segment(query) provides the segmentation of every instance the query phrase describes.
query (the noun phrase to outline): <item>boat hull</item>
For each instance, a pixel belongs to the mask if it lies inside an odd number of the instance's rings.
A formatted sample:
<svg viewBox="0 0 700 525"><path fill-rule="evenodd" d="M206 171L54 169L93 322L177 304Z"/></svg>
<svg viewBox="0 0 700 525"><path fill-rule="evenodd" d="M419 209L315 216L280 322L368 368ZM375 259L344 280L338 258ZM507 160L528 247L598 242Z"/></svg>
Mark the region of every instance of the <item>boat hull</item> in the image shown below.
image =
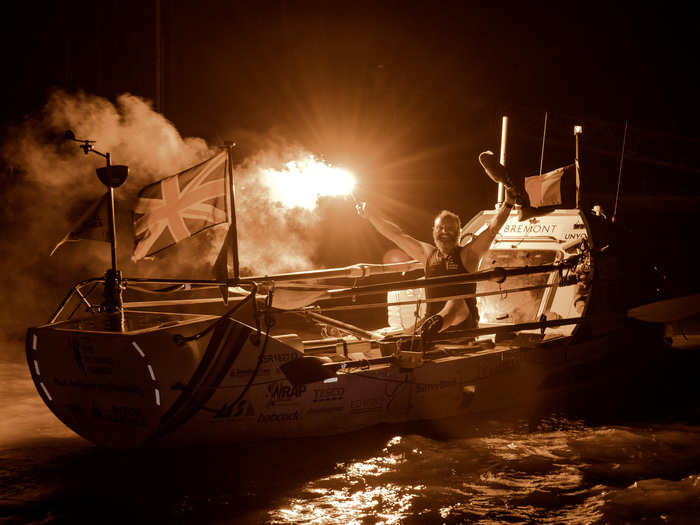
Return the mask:
<svg viewBox="0 0 700 525"><path fill-rule="evenodd" d="M582 363L602 360L610 349L608 338L593 339L584 344L570 345L570 337L545 341L536 334L520 334L515 340L440 347L422 362L406 364L405 359L371 365L371 356L380 351L372 348L355 358L370 358L366 367L341 370L334 378L307 384L291 384L280 367L305 355L299 339L292 336L267 337L235 319L186 314L127 313L127 326L109 329L113 313L89 320L61 323L30 329L27 336L27 357L38 392L57 417L78 434L100 446L126 448L155 444L208 444L344 433L382 423L440 419L506 408L519 404L537 402L548 391L571 387L569 371ZM214 324L212 328L199 338L193 338Z"/></svg>

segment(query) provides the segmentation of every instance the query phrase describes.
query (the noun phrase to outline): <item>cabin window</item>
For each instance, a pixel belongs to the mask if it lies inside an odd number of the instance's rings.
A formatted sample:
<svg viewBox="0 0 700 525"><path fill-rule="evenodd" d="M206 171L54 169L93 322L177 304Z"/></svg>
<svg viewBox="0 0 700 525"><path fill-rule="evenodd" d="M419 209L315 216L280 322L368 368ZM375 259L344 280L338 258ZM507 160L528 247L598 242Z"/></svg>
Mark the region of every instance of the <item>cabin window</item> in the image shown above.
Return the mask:
<svg viewBox="0 0 700 525"><path fill-rule="evenodd" d="M493 282L480 282L477 287L477 293L500 292L493 295L477 298L481 323L519 323L536 321L538 313L546 288L516 292L507 291L512 289L546 285L550 274L543 273L510 277L500 284ZM554 262L557 252L550 250L491 250L482 258L479 269L484 270L496 267L515 267L540 265Z"/></svg>

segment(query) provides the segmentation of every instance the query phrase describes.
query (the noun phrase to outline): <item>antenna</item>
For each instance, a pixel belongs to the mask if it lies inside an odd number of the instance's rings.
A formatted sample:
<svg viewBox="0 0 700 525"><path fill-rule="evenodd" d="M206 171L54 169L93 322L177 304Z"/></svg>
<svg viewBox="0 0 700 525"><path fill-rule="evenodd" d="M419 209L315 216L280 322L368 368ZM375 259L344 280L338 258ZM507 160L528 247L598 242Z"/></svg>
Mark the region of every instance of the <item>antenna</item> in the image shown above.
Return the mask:
<svg viewBox="0 0 700 525"><path fill-rule="evenodd" d="M542 140L542 145L540 162L539 173L540 177L542 175L543 163L545 144L547 125L548 112L545 112L544 123L543 135Z"/></svg>
<svg viewBox="0 0 700 525"><path fill-rule="evenodd" d="M582 125L574 125L575 145L575 159L576 181L576 206L580 207L581 170L580 165L580 147L582 132Z"/></svg>
<svg viewBox="0 0 700 525"><path fill-rule="evenodd" d="M613 215L611 220L613 223L615 222L620 193L623 164L627 133L628 129L628 123L629 122L625 121L625 125L620 160L617 188L614 207Z"/></svg>

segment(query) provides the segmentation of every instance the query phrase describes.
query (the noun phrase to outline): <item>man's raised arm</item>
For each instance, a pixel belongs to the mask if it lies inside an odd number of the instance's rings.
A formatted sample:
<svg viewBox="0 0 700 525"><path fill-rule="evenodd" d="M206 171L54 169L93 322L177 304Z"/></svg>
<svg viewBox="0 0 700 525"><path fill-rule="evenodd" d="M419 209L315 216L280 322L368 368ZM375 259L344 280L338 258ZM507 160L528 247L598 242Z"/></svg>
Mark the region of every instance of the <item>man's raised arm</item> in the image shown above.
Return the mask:
<svg viewBox="0 0 700 525"><path fill-rule="evenodd" d="M386 217L378 210L366 203L363 203L357 206L358 214L368 220L378 232L391 241L411 257L423 263L434 248L430 244L419 241L407 234L397 225Z"/></svg>
<svg viewBox="0 0 700 525"><path fill-rule="evenodd" d="M506 193L507 197L505 202L501 206L496 214L491 220L488 227L468 244L461 249L460 254L464 266L472 271L476 271L479 261L489 249L495 237L503 226L508 218L513 207L512 198L507 191Z"/></svg>

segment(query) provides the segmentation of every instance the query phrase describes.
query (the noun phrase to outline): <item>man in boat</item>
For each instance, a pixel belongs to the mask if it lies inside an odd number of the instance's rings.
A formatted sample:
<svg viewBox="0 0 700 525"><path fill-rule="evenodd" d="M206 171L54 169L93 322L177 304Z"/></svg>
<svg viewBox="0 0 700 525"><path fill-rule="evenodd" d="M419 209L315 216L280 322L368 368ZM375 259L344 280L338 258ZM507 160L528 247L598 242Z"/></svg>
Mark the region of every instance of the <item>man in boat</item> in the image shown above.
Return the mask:
<svg viewBox="0 0 700 525"><path fill-rule="evenodd" d="M369 220L376 230L395 244L408 255L424 264L426 277L433 277L475 272L483 255L488 251L494 238L506 221L516 199L511 191L507 189L506 197L488 227L464 246L459 245L461 223L459 215L443 209L434 219L433 234L434 245L417 240L409 235L375 208L364 203L357 206L359 215ZM475 297L466 298L458 298L435 302L428 302L426 319L420 324L420 334L426 338L449 329L469 329L478 327L479 316ZM426 288L426 296L428 300L437 298L471 294L476 292L476 283L467 283Z"/></svg>

